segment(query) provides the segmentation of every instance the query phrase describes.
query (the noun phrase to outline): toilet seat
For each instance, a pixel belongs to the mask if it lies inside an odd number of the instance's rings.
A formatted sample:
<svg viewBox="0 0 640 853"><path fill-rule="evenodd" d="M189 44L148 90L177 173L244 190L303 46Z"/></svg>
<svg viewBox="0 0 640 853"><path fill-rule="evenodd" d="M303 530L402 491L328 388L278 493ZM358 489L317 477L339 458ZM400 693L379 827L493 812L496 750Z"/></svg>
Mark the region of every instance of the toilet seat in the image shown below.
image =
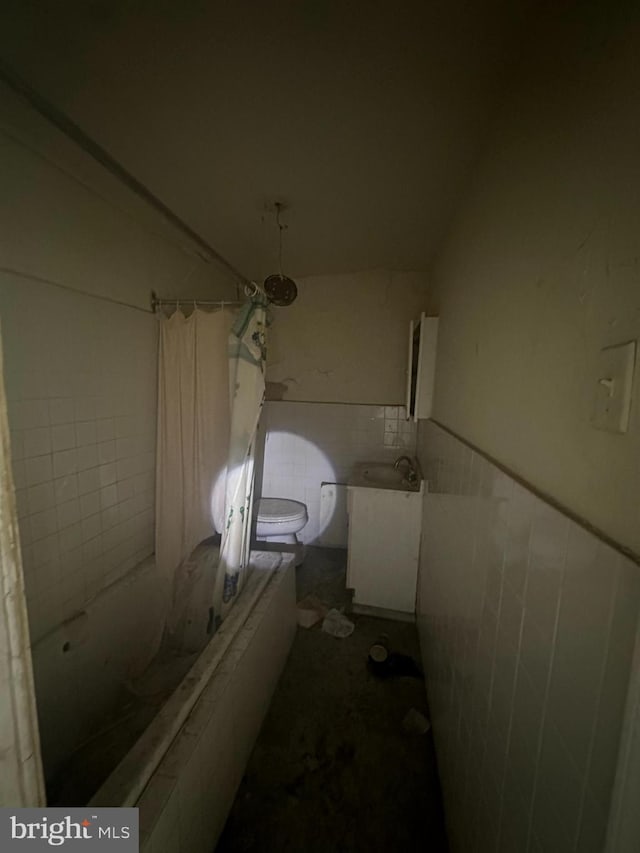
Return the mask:
<svg viewBox="0 0 640 853"><path fill-rule="evenodd" d="M292 522L304 518L307 510L305 504L295 500L280 498L267 498L259 498L257 509L257 520L265 523Z"/></svg>

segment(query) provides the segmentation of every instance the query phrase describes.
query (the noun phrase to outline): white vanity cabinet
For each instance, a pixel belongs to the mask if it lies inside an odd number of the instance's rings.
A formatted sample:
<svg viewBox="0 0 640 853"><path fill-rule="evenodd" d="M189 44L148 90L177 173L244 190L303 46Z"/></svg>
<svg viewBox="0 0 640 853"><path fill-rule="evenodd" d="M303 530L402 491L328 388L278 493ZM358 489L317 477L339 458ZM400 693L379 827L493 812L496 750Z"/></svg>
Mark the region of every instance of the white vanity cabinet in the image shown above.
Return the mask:
<svg viewBox="0 0 640 853"><path fill-rule="evenodd" d="M423 497L423 481L417 490L349 485L347 498L349 519L347 585L354 590L353 607L379 608L404 614L415 614L415 604Z"/></svg>

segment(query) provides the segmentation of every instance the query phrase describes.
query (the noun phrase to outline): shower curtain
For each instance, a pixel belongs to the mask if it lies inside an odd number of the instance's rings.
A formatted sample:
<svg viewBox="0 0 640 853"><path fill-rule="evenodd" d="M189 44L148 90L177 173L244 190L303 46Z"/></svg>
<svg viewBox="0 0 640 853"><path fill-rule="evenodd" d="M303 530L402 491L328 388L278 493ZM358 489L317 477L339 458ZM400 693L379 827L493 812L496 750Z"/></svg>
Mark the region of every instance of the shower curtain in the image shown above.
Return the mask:
<svg viewBox="0 0 640 853"><path fill-rule="evenodd" d="M266 299L258 295L242 308L232 328L229 340L229 380L231 419L230 440L227 469L220 562L214 597L214 611L217 618L223 618L242 586L249 555L253 497L255 440L260 416L264 400L266 359Z"/></svg>
<svg viewBox="0 0 640 853"><path fill-rule="evenodd" d="M230 420L229 399L228 342L234 315L229 309L213 313L196 309L187 317L178 309L170 317L160 316L156 508L156 561L169 593L173 588L176 571L197 544L215 532L212 517L212 497L216 483L223 482L228 453Z"/></svg>
<svg viewBox="0 0 640 853"><path fill-rule="evenodd" d="M0 807L40 807L47 805L41 756L28 620L16 502L11 460L10 436L4 382L2 344L0 340Z"/></svg>
<svg viewBox="0 0 640 853"><path fill-rule="evenodd" d="M170 633L180 617L180 591L188 585L190 568L187 558L201 541L216 532L221 533L220 555L213 587L213 622L217 626L241 589L249 556L254 474L254 443L264 397L266 352L266 300L259 296L242 307L235 317L229 310L212 313L196 310L187 318L178 309L170 318L160 317L157 473L156 500L156 562L174 600L166 621Z"/></svg>

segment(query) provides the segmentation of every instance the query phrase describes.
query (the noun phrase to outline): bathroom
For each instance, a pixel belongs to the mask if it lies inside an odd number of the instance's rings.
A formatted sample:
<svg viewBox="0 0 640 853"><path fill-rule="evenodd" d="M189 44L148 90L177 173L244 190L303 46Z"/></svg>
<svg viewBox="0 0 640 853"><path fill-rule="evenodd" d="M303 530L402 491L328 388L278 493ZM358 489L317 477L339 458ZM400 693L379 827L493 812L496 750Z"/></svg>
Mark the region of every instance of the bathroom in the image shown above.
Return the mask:
<svg viewBox="0 0 640 853"><path fill-rule="evenodd" d="M248 11L220 4L141 4L7 1L0 41L2 168L0 300L4 390L10 435L3 444L14 485L3 494L3 559L12 563L16 610L29 616L16 653L5 613L1 642L3 684L20 684L2 725L0 804L14 806L86 803L62 776L74 754L79 785L109 784L92 804L139 808L141 851L284 849L394 849L384 832L406 832L401 849L436 849L440 802L451 852L637 851L640 580L640 431L635 354L640 334L638 124L638 11L622 3L401 3L396 9L363 3L260 4ZM304 504L299 545L262 543L263 560L214 634L210 590L195 587L191 599L206 647L188 645L165 684L148 667L165 634L166 590L156 564L159 327L171 311L234 314L252 301L244 285L282 272L296 282L294 301L268 307L265 398L257 432L253 494ZM379 766L344 795L362 835L338 844L309 787L271 797L260 824L256 790L271 736L302 702L293 675L316 697L388 696L388 776L408 765L397 812L380 809ZM406 535L371 524L362 538L415 547L414 604L408 613L389 603L374 615L340 598L355 632L342 641L297 625L296 599L344 579L355 524L354 473L361 462L400 472L413 465L419 489L401 488L421 509ZM410 328L423 314L438 321L434 395L427 414L407 418ZM418 661L427 685L403 677L379 684L366 670L366 640L382 615L389 640ZM385 707L370 700L354 737L365 756ZM432 723L422 740L401 730L408 696ZM333 783L328 761L309 750L304 784ZM100 750L87 763L81 750L98 732L121 762L119 776ZM109 723L132 678L139 693L125 711L127 735ZM414 764L424 754L440 778L432 790ZM339 742L330 756L348 774L357 764ZM189 671L190 701L177 704L172 690ZM250 846L246 833L274 827L281 833ZM335 675L349 654L349 678ZM174 305L152 310L153 295Z"/></svg>

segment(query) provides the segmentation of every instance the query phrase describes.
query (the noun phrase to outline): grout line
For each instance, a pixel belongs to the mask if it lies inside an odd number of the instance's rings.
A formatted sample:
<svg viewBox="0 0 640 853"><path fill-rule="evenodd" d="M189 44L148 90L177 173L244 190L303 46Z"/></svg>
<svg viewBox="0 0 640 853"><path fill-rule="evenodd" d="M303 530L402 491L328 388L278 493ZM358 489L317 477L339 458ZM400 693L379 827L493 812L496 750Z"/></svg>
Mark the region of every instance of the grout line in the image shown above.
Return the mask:
<svg viewBox="0 0 640 853"><path fill-rule="evenodd" d="M498 814L498 829L496 841L496 850L499 850L502 831L502 818L506 770L510 739L512 719L512 713L519 656L519 650L523 621L521 616L516 660L511 689L509 720L506 736L506 742L500 786ZM506 523L502 552L500 595L496 627L496 638L495 649L497 649L504 595L505 581L505 567L507 546L509 535L509 527ZM492 689L495 670L495 652L492 676Z"/></svg>
<svg viewBox="0 0 640 853"><path fill-rule="evenodd" d="M471 572L473 573L476 566L478 541L477 532L478 512L480 493L482 486L482 476L478 483L478 493L471 496L475 500L473 523L473 551L471 563ZM473 718L476 709L477 687L477 678L476 674L479 657L480 633L482 629L478 628L474 659L474 689L471 702L471 714ZM481 776L484 765L486 750L486 732L485 730L482 746L482 754L479 764L478 774ZM478 811L476 810L475 824L469 830L475 832L475 838L474 849L477 849L479 842L477 829L478 815ZM482 592L482 604L479 613L483 613L486 600L486 580ZM470 485L471 485L474 466L474 461L479 460L481 457L474 452L471 465ZM469 769L467 766L467 784L469 779Z"/></svg>
<svg viewBox="0 0 640 853"><path fill-rule="evenodd" d="M611 639L617 598L619 590L621 569L619 556L616 572L616 579L612 590L609 608L606 646L601 666L598 689L598 698L591 730L590 740L583 780L576 832L573 849L577 852L580 836L586 799L589 788L589 777L593 756L594 746L603 700L603 689L611 646Z"/></svg>
<svg viewBox="0 0 640 853"><path fill-rule="evenodd" d="M525 672L521 668L520 662L526 612L526 599L529 580L529 570L531 558L531 542L533 534L533 520L531 516L527 546L527 553L524 584L522 594L518 598L521 605L521 612L516 655L516 662L511 704L507 742L507 762L509 755L513 725L513 712L518 684L521 677L527 677ZM504 781L500 807L498 849L501 841L502 829L502 818L504 807ZM528 805L529 811L529 820L531 819L532 805L531 800ZM528 830L526 844L529 845L529 832Z"/></svg>
<svg viewBox="0 0 640 853"><path fill-rule="evenodd" d="M636 620L629 680L624 705L622 725L617 754L617 763L607 824L605 847L606 853L616 853L623 848L629 850L637 838L638 819L637 814L637 760L640 749L639 735L640 729L640 679L638 675L640 671L640 623Z"/></svg>
<svg viewBox="0 0 640 853"><path fill-rule="evenodd" d="M555 661L557 637L566 569L569 532L569 526L567 523L565 538L564 556L562 570L562 576L557 601L549 667L543 700L543 707L538 738L536 758L536 767L533 790L531 798L527 846L525 853L532 853L533 821L538 784L539 767L548 709L548 702ZM532 523L532 534L533 532L533 521Z"/></svg>

